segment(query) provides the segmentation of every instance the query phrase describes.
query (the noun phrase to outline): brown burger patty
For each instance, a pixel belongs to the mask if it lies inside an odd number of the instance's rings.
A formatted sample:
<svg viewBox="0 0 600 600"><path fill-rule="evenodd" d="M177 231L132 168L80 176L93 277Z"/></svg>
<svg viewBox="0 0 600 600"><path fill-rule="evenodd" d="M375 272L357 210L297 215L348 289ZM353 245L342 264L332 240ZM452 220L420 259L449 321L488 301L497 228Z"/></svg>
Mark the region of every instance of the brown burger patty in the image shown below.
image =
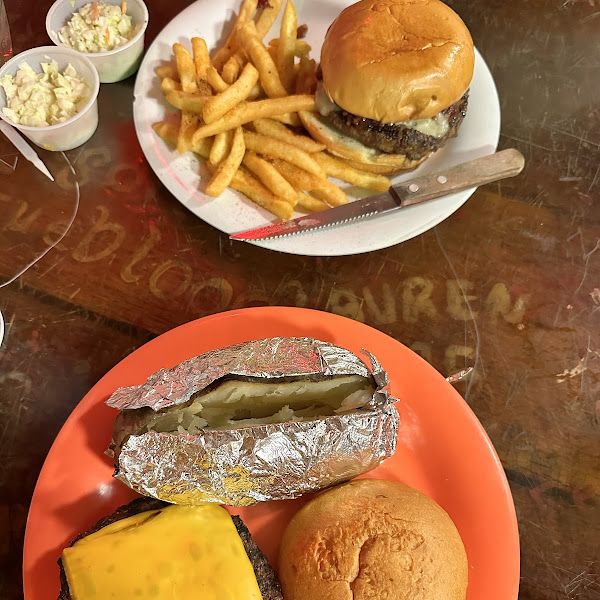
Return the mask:
<svg viewBox="0 0 600 600"><path fill-rule="evenodd" d="M330 125L342 133L359 141L367 146L388 154L402 154L413 160L418 160L441 147L451 138L457 135L458 129L466 114L468 99L468 92L466 92L459 101L440 112L447 116L449 124L448 132L440 138L425 134L401 124L386 124L370 119L357 116L342 110L330 113L324 120Z"/></svg>
<svg viewBox="0 0 600 600"><path fill-rule="evenodd" d="M267 558L254 541L248 529L239 516L232 516L233 521L244 546L244 548L252 564L258 584L263 600L283 600L282 590L278 579L274 571Z"/></svg>
<svg viewBox="0 0 600 600"><path fill-rule="evenodd" d="M244 548L253 567L258 584L263 600L283 600L281 588L276 575L267 558L258 547L241 518L237 516L231 516L242 541ZM89 530L81 534L72 542L71 546L76 542L115 522L143 512L158 510L170 505L163 501L151 498L137 498L128 504L118 508L110 515L101 519ZM57 600L72 600L65 571L60 558L58 562L60 570L61 589Z"/></svg>

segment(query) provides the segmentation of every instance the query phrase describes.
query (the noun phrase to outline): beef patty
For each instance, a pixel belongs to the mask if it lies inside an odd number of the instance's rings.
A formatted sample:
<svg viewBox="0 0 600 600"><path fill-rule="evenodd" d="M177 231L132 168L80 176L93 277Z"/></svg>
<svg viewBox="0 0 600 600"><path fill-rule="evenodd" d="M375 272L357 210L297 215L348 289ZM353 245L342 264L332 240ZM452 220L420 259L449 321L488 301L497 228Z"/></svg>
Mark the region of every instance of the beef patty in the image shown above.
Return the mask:
<svg viewBox="0 0 600 600"><path fill-rule="evenodd" d="M263 600L283 600L280 584L274 571L267 558L258 547L241 518L237 516L231 516L237 530L254 571ZM143 497L136 499L126 505L119 507L110 515L101 519L89 530L81 534L72 542L71 546L76 542L117 521L148 511L155 511L170 505L169 503L156 499ZM66 575L60 558L58 562L60 570L61 589L57 600L72 600Z"/></svg>
<svg viewBox="0 0 600 600"><path fill-rule="evenodd" d="M385 153L402 154L413 160L418 160L441 147L451 138L457 135L458 129L466 114L468 99L468 90L457 102L440 112L448 118L448 132L443 136L438 138L421 132L401 124L386 124L370 119L357 116L343 110L331 112L324 120L330 125L342 133L359 141L365 145Z"/></svg>

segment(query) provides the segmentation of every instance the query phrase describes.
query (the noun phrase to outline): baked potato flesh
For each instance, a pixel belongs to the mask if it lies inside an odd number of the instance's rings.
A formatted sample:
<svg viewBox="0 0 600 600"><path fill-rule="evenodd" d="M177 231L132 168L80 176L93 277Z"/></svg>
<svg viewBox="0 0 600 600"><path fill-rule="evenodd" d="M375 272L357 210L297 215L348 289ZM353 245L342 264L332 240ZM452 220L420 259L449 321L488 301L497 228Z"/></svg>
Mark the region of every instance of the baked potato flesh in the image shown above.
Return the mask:
<svg viewBox="0 0 600 600"><path fill-rule="evenodd" d="M138 434L148 431L195 434L203 430L234 429L250 426L285 422L295 420L308 420L342 413L362 407L372 399L375 387L371 379L356 375L336 377L320 381L310 381L306 380L279 382L243 381L231 379L225 380L212 389L205 390L195 395L187 406L175 406L159 412L148 421Z"/></svg>

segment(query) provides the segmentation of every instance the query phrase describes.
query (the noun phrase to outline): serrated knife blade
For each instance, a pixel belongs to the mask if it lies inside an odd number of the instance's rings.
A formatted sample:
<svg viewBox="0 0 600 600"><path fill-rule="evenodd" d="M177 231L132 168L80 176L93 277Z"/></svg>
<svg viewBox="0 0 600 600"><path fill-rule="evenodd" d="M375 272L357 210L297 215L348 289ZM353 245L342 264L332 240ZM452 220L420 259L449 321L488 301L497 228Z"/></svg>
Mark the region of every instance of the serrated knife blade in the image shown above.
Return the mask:
<svg viewBox="0 0 600 600"><path fill-rule="evenodd" d="M343 225L359 219L363 219L393 211L439 198L460 191L502 179L518 175L524 167L524 157L515 149L508 149L492 154L392 186L387 192L358 200L336 207L283 222L241 232L230 235L230 239L245 241L254 241L298 234L328 227Z"/></svg>

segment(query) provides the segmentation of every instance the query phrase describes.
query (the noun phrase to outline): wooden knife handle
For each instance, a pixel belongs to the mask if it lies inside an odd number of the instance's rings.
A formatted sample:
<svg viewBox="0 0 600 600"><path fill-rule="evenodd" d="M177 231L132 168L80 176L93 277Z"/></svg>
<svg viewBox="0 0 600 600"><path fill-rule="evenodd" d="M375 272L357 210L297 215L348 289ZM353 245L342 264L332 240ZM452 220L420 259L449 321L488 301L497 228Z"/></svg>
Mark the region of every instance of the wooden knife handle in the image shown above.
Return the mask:
<svg viewBox="0 0 600 600"><path fill-rule="evenodd" d="M522 171L524 164L524 156L515 149L506 149L432 174L425 175L396 185L389 191L394 195L398 195L402 206L408 206L451 194L459 191L517 175Z"/></svg>

